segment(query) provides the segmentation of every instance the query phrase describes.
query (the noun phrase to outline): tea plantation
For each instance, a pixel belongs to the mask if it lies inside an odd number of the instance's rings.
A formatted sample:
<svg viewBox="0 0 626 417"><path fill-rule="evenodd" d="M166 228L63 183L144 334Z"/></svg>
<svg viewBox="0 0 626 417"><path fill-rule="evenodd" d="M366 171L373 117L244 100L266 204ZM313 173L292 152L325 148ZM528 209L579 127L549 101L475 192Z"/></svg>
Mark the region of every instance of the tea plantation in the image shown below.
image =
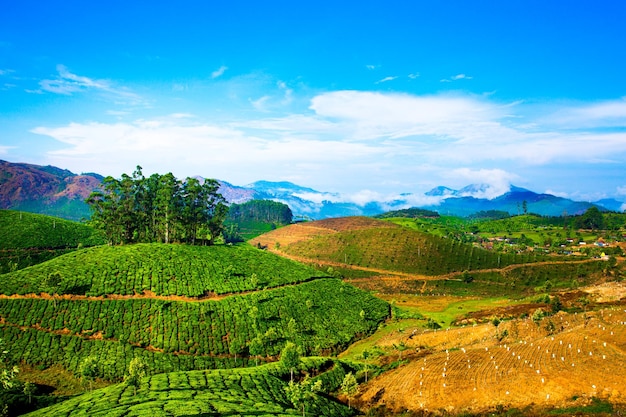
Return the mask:
<svg viewBox="0 0 626 417"><path fill-rule="evenodd" d="M196 297L256 290L307 281L320 274L316 270L245 245L219 245L207 247L176 244L137 244L121 246L100 246L74 252L33 267L7 274L3 277L0 289L4 294L21 294L47 292L52 289L46 287L43 278L57 273L61 280L52 290L58 294L80 294L92 296L99 296L111 294L128 295L150 291L157 295L170 295Z"/></svg>
<svg viewBox="0 0 626 417"><path fill-rule="evenodd" d="M54 258L73 251L81 247L100 245L105 243L103 236L97 231L88 225L43 215L9 210L0 210L0 274L22 269Z"/></svg>
<svg viewBox="0 0 626 417"><path fill-rule="evenodd" d="M136 392L133 386L122 383L81 395L54 406L28 414L32 417L45 416L74 417L115 416L147 416L151 417L170 416L216 416L220 415L255 416L302 416L300 403L297 409L288 396L286 388L290 372L278 363L253 368L243 369L181 372L162 374L142 379ZM355 410L333 400L326 393L337 391L346 373L356 371L353 366L345 362L319 358L305 358L300 363L301 372L315 374L311 382L321 381L321 391L313 395L302 404L307 415L343 417L354 415Z"/></svg>

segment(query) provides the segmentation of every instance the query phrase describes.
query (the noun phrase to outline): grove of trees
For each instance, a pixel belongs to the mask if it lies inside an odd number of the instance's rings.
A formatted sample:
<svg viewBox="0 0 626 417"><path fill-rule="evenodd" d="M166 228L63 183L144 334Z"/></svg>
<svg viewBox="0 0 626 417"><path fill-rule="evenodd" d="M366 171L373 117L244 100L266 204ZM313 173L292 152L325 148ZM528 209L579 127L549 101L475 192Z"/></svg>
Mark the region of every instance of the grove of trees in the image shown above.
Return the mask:
<svg viewBox="0 0 626 417"><path fill-rule="evenodd" d="M131 176L125 174L119 179L108 176L102 182L102 190L94 192L86 200L92 211L91 221L94 226L103 231L110 244L146 242L157 242L168 243L173 242L202 243L213 244L215 239L221 234L224 220L228 212L228 207L222 195L218 193L219 183L212 179L199 180L195 178L187 178L183 181L177 180L171 172L164 175L154 174L147 178L142 173L142 167L138 166Z"/></svg>
<svg viewBox="0 0 626 417"><path fill-rule="evenodd" d="M253 200L242 204L231 204L228 215L229 219L235 222L256 221L286 225L292 223L293 215L291 210L287 204L269 200Z"/></svg>

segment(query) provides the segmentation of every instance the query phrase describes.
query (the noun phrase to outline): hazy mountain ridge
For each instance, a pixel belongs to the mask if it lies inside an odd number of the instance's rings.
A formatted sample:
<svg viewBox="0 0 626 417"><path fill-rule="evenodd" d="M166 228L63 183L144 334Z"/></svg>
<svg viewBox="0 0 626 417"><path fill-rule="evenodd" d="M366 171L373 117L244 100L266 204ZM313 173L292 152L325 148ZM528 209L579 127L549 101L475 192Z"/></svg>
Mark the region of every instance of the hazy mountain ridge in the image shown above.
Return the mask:
<svg viewBox="0 0 626 417"><path fill-rule="evenodd" d="M23 163L13 163L0 160L0 208L9 208L64 217L74 220L78 220L89 215L89 210L84 201L94 189L100 185L102 177L96 174L78 175L66 170L51 166L41 166Z"/></svg>
<svg viewBox="0 0 626 417"><path fill-rule="evenodd" d="M439 212L444 215L467 216L480 211L495 210L505 211L513 215L527 212L550 216L573 215L580 214L595 205L602 210L623 211L626 204L614 199L604 199L596 203L575 201L549 194L542 194L511 185L506 193L499 191L486 184L471 184L458 190L443 186L436 187L424 194L404 193L385 200L372 198L358 201L337 193L323 192L289 182L258 181L244 186L237 186L225 181L219 180L220 186L219 191L229 203L242 203L255 199L268 199L288 204L296 218L319 219L359 215L371 216L394 210L417 207ZM84 201L92 191L98 188L104 176L92 173L79 175L57 167L0 161L0 208L8 208L53 215L76 220L89 216L89 209Z"/></svg>

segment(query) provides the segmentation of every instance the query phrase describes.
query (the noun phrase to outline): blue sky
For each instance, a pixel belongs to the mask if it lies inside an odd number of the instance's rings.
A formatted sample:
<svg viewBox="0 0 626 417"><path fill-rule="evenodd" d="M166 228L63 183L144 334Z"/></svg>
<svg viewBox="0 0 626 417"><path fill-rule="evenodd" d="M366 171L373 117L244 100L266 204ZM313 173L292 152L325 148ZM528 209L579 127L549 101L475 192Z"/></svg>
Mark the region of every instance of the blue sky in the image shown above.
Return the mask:
<svg viewBox="0 0 626 417"><path fill-rule="evenodd" d="M346 200L392 199L401 193L421 194L438 185L460 188L471 183L490 183L489 195L505 192L510 184L587 201L611 196L626 201L626 2L617 1L401 1L325 2L250 1L214 2L108 1L86 6L84 1L5 1L0 14L0 159L63 167L77 173L90 172L119 176L140 164L146 174L172 172L179 177L199 175L244 185L257 180L288 181L323 191L342 193Z"/></svg>

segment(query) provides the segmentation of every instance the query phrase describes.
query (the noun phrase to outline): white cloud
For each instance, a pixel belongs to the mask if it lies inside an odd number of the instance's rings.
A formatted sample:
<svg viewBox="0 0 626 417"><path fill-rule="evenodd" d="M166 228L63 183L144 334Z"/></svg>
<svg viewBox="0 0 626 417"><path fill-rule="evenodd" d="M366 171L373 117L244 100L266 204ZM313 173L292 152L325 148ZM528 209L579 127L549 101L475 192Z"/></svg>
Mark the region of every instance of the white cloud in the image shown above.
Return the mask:
<svg viewBox="0 0 626 417"><path fill-rule="evenodd" d="M361 191L366 183L369 190L387 190L376 197L390 202L404 192L416 194L407 198L423 202L421 194L436 185L447 185L459 188L470 183L482 183L490 185L482 191L482 197L491 198L507 191L511 183L527 183L529 176L539 177L544 167L576 163L580 166L596 165L597 169L615 169L626 160L626 132L601 132L583 129L565 132L553 129L543 120L532 117L534 109L525 103L499 103L489 97L461 94L417 95L360 91L336 91L319 94L311 99L309 108L280 117L271 112L278 109L282 114L293 108L283 103L298 99L287 83L272 81L273 93L250 102L264 113L256 113L256 118L232 119L228 123L216 124L203 120L201 116L173 112L158 118L153 117L124 123L75 123L60 127L39 127L31 131L52 138L64 145L63 149L48 153L48 163L77 171L93 171L114 175L129 171L138 164L159 172L173 171L177 176L200 175L219 178L237 184L245 184L259 179L291 181L324 190L341 190L338 200L359 203L365 201L376 191Z"/></svg>
<svg viewBox="0 0 626 417"><path fill-rule="evenodd" d="M416 79L416 78L420 77L420 73L412 73L408 75L408 78L412 79Z"/></svg>
<svg viewBox="0 0 626 417"><path fill-rule="evenodd" d="M543 192L546 194L550 194L558 197L565 198L571 198L570 194L566 192L553 190L552 189L548 189Z"/></svg>
<svg viewBox="0 0 626 417"><path fill-rule="evenodd" d="M216 70L211 73L211 78L215 79L223 75L228 68L227 66L222 65Z"/></svg>
<svg viewBox="0 0 626 417"><path fill-rule="evenodd" d="M465 74L461 73L450 77L450 78L439 80L442 82L449 82L466 79L467 80L469 80L473 78L474 77L468 76Z"/></svg>
<svg viewBox="0 0 626 417"><path fill-rule="evenodd" d="M438 95L440 96L416 96L405 94L392 94L352 91L337 91L316 96L312 99L310 108L319 116L335 120L343 127L349 125L353 131L351 139L371 139L385 137L397 138L428 135L443 139L448 136L457 137L475 123L480 123L484 129L484 123L495 119L501 111L497 106L473 97Z"/></svg>
<svg viewBox="0 0 626 417"><path fill-rule="evenodd" d="M366 65L366 68L369 70L374 70L379 68L381 66L379 65L374 65L368 64L370 65Z"/></svg>
<svg viewBox="0 0 626 417"><path fill-rule="evenodd" d="M270 99L270 96L266 95L254 100L250 100L250 102L255 109L261 111L265 112L268 111L266 104L267 104Z"/></svg>
<svg viewBox="0 0 626 417"><path fill-rule="evenodd" d="M398 78L397 76L388 76L376 82L376 84L383 83L387 82L392 81Z"/></svg>
<svg viewBox="0 0 626 417"><path fill-rule="evenodd" d="M287 136L262 137L246 134L238 129L203 123L192 123L185 119L166 118L137 120L132 123L72 123L63 127L40 127L33 129L32 133L51 137L65 145L64 149L48 152L48 163L77 171L92 171L115 175L128 171L138 164L142 165L147 171L162 172L172 171L180 176L199 174L242 183L249 183L262 177L269 178L285 178L289 172L297 172L314 177L323 169L336 178L342 170L342 163L351 158L359 158L378 155L379 150L368 145L336 141L325 141Z"/></svg>
<svg viewBox="0 0 626 417"><path fill-rule="evenodd" d="M622 186L618 186L616 191L618 195L626 195L626 185Z"/></svg>
<svg viewBox="0 0 626 417"><path fill-rule="evenodd" d="M587 104L569 105L561 106L557 109L552 111L546 116L542 117L539 122L554 126L562 127L567 129L578 128L611 127L626 127L626 100L622 98L618 100L609 100Z"/></svg>
<svg viewBox="0 0 626 417"><path fill-rule="evenodd" d="M471 196L478 198L483 198L492 199L501 195L509 191L511 182L518 178L518 175L499 169L481 169L459 168L450 171L450 177L457 179L461 178L463 183L468 184L487 185L487 187L477 192L472 192Z"/></svg>
<svg viewBox="0 0 626 417"><path fill-rule="evenodd" d="M174 113L170 115L171 118L178 119L185 119L192 118L196 117L192 114L186 113Z"/></svg>
<svg viewBox="0 0 626 417"><path fill-rule="evenodd" d="M15 149L15 147L13 146L6 146L0 145L0 155L4 155L8 154L10 149Z"/></svg>
<svg viewBox="0 0 626 417"><path fill-rule="evenodd" d="M126 116L130 114L130 112L126 111L111 110L107 110L106 113L106 114L114 116L121 117Z"/></svg>
<svg viewBox="0 0 626 417"><path fill-rule="evenodd" d="M95 79L83 76L77 75L71 72L62 64L57 65L58 76L53 79L44 79L39 82L40 89L31 92L37 92L41 91L64 95L72 95L75 93L83 93L91 91L96 91L108 97L117 103L134 105L145 104L145 100L136 94L123 87L115 86L111 81L102 79Z"/></svg>

